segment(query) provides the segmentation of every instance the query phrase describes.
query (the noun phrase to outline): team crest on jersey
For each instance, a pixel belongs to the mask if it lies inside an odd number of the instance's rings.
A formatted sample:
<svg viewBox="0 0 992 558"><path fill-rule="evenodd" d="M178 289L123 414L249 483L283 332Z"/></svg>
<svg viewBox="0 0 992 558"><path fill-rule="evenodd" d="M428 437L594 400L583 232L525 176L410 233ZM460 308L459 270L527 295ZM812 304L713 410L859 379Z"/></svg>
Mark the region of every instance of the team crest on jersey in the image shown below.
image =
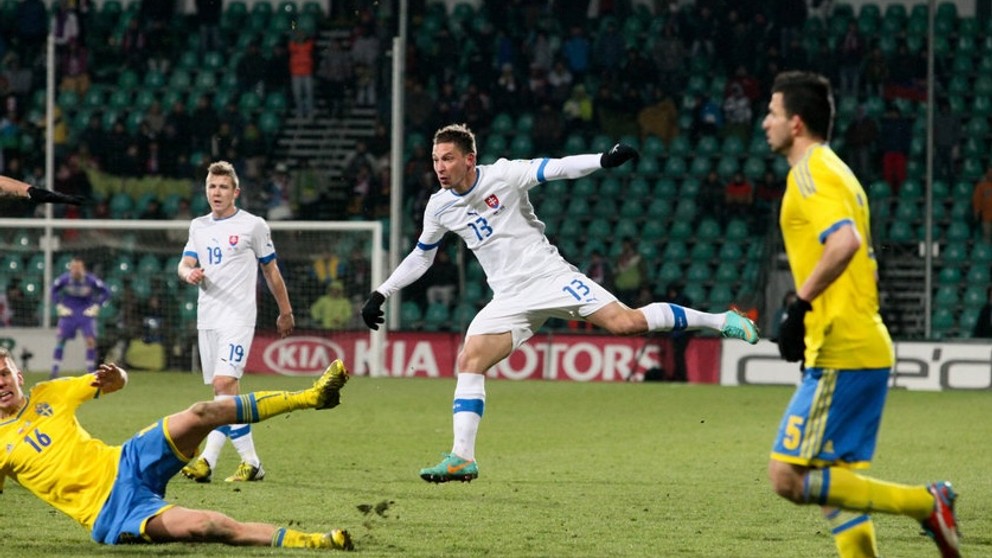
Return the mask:
<svg viewBox="0 0 992 558"><path fill-rule="evenodd" d="M485 203L492 209L499 209L500 203L498 198L494 193L485 199Z"/></svg>
<svg viewBox="0 0 992 558"><path fill-rule="evenodd" d="M228 241L231 247L238 245L239 237L238 235L230 235Z"/></svg>
<svg viewBox="0 0 992 558"><path fill-rule="evenodd" d="M51 417L54 413L52 407L47 403L43 402L35 405L35 413L42 416Z"/></svg>

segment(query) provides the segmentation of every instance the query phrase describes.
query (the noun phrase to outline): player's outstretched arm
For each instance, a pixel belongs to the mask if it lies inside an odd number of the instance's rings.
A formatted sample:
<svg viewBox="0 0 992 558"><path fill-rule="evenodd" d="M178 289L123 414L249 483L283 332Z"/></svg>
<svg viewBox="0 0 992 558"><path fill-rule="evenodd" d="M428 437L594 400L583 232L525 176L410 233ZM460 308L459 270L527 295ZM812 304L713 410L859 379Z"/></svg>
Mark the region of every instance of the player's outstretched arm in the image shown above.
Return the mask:
<svg viewBox="0 0 992 558"><path fill-rule="evenodd" d="M21 181L5 176L0 176L0 193L6 196L28 198L40 203L57 203L75 205L80 205L86 200L80 196L68 195L45 189L35 187Z"/></svg>
<svg viewBox="0 0 992 558"><path fill-rule="evenodd" d="M103 393L108 394L122 389L127 385L128 377L127 372L114 363L104 363L99 366L97 370L92 374L94 378L90 385L98 389Z"/></svg>

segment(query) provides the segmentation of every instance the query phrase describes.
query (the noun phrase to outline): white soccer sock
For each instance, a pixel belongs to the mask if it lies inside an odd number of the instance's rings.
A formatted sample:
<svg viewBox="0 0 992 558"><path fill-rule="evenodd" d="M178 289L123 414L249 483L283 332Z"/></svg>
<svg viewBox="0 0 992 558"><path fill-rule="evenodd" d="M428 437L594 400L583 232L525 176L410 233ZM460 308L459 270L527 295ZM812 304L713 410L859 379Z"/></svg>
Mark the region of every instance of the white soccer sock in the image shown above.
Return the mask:
<svg viewBox="0 0 992 558"><path fill-rule="evenodd" d="M453 422L454 440L452 453L466 460L475 460L475 443L479 425L483 414L485 403L485 376L481 374L461 372L457 376L457 382L454 396L453 415Z"/></svg>
<svg viewBox="0 0 992 558"><path fill-rule="evenodd" d="M717 330L721 330L726 319L723 313L719 314L698 311L694 309L673 304L655 302L638 309L645 315L649 331L662 331L707 328Z"/></svg>
<svg viewBox="0 0 992 558"><path fill-rule="evenodd" d="M220 453L227 438L226 434L219 429L215 429L208 434L204 448L199 456L206 460L212 469L216 466Z"/></svg>
<svg viewBox="0 0 992 558"><path fill-rule="evenodd" d="M241 457L241 461L256 467L260 466L260 461L257 455L253 442L250 424L243 424L239 425L231 425L229 435L233 445Z"/></svg>

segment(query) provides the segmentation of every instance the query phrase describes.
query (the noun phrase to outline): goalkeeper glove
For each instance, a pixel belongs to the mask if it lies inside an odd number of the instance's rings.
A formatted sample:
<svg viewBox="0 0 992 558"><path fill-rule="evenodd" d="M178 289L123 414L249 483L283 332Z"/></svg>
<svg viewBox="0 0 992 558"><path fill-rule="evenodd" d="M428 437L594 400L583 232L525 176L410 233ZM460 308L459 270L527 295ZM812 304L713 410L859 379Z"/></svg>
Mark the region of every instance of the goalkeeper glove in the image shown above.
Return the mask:
<svg viewBox="0 0 992 558"><path fill-rule="evenodd" d="M58 317L67 317L72 315L72 311L69 307L62 304L57 304L56 309Z"/></svg>
<svg viewBox="0 0 992 558"><path fill-rule="evenodd" d="M603 153L601 157L601 166L604 168L610 168L617 167L629 160L634 159L635 161L639 158L639 154L637 150L631 146L623 143L617 143L608 151Z"/></svg>
<svg viewBox="0 0 992 558"><path fill-rule="evenodd" d="M373 291L363 306L361 312L363 320L368 327L373 330L378 330L380 324L384 323L384 311L380 308L385 301L385 297L376 291Z"/></svg>
<svg viewBox="0 0 992 558"><path fill-rule="evenodd" d="M84 310L83 314L88 317L98 317L100 310L101 306L97 304L93 304Z"/></svg>
<svg viewBox="0 0 992 558"><path fill-rule="evenodd" d="M28 189L29 198L39 203L57 203L73 205L82 205L86 199L82 197L74 195L69 195L54 191L31 186Z"/></svg>
<svg viewBox="0 0 992 558"><path fill-rule="evenodd" d="M812 310L811 304L807 301L798 298L789 305L786 311L786 317L780 327L778 345L780 356L788 362L797 362L803 360L805 352L805 327L804 320L806 313Z"/></svg>

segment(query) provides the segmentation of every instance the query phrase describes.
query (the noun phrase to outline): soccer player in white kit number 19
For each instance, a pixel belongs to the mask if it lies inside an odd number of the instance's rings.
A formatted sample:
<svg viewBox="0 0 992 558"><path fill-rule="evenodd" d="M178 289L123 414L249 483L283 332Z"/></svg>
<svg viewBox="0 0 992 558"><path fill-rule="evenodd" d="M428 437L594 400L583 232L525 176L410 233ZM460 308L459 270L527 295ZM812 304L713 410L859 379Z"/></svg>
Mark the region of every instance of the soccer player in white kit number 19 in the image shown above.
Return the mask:
<svg viewBox="0 0 992 558"><path fill-rule="evenodd" d="M240 193L239 182L234 166L222 160L210 165L206 179L205 191L212 213L191 220L188 239L177 272L183 281L199 288L197 314L198 341L204 382L212 385L216 399L237 396L253 338L257 314L256 299L257 271L260 265L268 287L278 304L277 331L284 338L292 332L295 323L286 285L279 269L269 227L263 219L237 207L234 202ZM209 482L225 441L229 437L243 460L234 475L226 478L226 482L261 481L265 474L254 447L249 423L221 427L211 432L199 458L182 469L183 475L198 482Z"/></svg>
<svg viewBox="0 0 992 558"><path fill-rule="evenodd" d="M484 374L532 336L549 318L582 319L617 335L641 334L651 331L707 328L718 331L725 337L741 339L753 344L758 341L758 333L752 321L732 311L714 314L666 303L652 303L634 310L619 302L616 297L565 260L544 234L544 225L537 217L527 191L551 180L580 178L603 168L616 167L639 156L636 149L619 142L609 152L527 160L499 160L490 165L477 165L476 141L471 129L458 123L439 129L434 136L432 160L441 189L432 195L425 209L423 230L414 249L369 297L362 310L363 321L374 330L384 321L382 306L386 298L420 278L433 263L439 242L449 230L458 234L475 254L486 275L494 297L469 324L465 341L457 360L457 380L453 404L454 446L438 465L420 470L420 477L429 482L471 481L479 475L475 457L475 439L485 406Z"/></svg>

